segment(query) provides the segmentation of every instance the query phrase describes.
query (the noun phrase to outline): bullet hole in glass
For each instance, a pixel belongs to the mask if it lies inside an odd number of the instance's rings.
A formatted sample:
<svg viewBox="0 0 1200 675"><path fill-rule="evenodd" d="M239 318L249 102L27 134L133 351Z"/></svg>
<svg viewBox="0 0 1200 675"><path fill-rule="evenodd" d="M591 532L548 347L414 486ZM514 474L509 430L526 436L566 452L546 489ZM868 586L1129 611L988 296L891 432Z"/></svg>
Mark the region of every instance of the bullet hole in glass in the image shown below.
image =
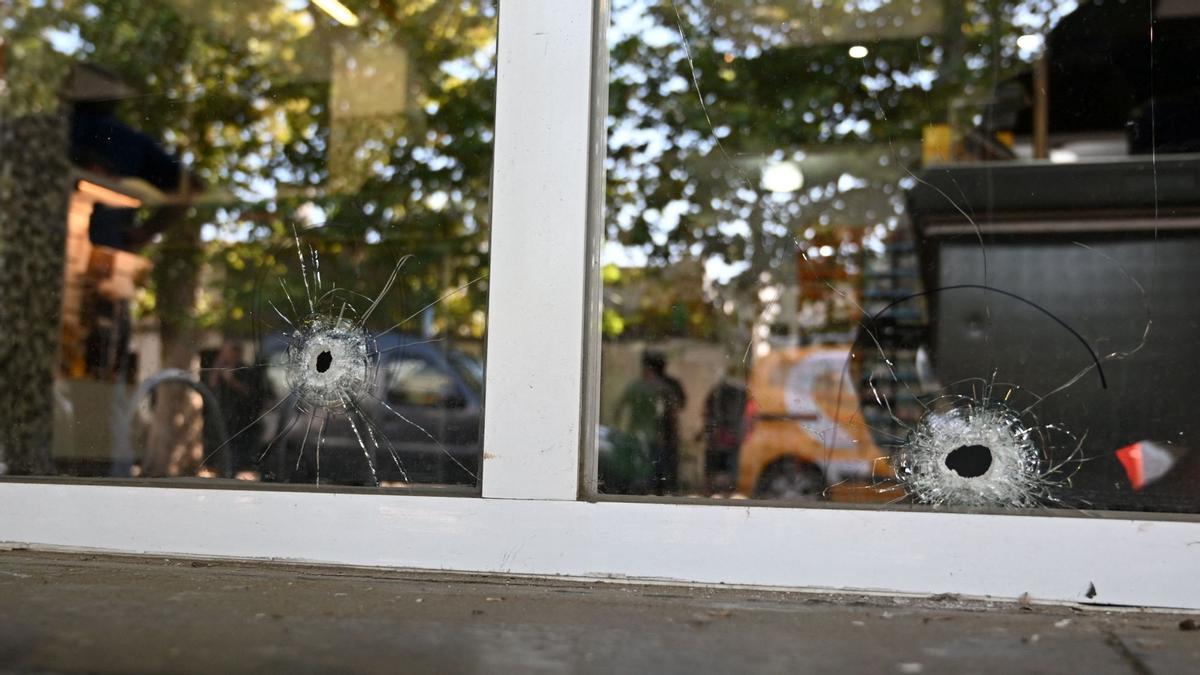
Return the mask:
<svg viewBox="0 0 1200 675"><path fill-rule="evenodd" d="M988 447L981 445L965 445L957 448L946 455L945 460L946 467L952 470L962 477L967 478L976 478L986 473L992 464L992 453Z"/></svg>
<svg viewBox="0 0 1200 675"><path fill-rule="evenodd" d="M329 370L332 362L332 355L330 351L326 350L321 352L316 359L316 369L318 373L324 373Z"/></svg>

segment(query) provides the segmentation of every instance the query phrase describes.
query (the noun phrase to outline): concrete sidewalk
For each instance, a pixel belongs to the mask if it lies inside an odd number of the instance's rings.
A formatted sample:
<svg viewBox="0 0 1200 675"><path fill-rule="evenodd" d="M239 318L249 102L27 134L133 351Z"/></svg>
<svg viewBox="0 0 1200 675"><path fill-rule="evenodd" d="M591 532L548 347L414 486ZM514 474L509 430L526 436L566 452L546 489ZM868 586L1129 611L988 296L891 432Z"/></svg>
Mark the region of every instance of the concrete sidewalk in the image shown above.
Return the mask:
<svg viewBox="0 0 1200 675"><path fill-rule="evenodd" d="M40 672L595 672L696 673L700 672L975 673L1200 673L1200 632L1183 615L958 601L954 598L917 599L555 581L273 564L61 554L0 550L0 670Z"/></svg>

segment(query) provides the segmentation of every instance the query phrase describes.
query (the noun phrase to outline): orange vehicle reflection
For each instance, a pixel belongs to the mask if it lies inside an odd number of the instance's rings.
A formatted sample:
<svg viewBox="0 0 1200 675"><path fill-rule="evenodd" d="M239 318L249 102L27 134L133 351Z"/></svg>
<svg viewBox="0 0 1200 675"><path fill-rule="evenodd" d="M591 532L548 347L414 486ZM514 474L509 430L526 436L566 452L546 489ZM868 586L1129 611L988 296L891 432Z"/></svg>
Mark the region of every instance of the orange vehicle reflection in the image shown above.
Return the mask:
<svg viewBox="0 0 1200 675"><path fill-rule="evenodd" d="M861 417L859 393L850 378L846 364L851 351L845 345L777 349L757 360L748 383L751 401L747 409L749 428L740 449L737 490L742 495L778 499L817 499L823 497L839 501L889 501L899 496L890 486L891 469L884 450L879 447Z"/></svg>

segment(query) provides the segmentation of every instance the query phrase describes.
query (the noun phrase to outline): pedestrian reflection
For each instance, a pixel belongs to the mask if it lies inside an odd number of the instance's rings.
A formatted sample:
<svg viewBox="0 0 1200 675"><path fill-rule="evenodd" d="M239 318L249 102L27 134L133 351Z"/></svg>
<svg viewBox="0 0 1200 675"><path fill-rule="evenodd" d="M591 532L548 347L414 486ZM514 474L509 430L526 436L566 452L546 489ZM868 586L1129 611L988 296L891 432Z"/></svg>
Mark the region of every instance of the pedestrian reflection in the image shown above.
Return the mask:
<svg viewBox="0 0 1200 675"><path fill-rule="evenodd" d="M641 375L627 386L618 402L615 414L616 425L623 433L619 435L616 442L619 458L614 473L615 482L631 489L639 482L660 495L672 492L677 489L679 468L679 414L686 401L686 395L680 382L666 373L666 357L660 352L648 350L643 353ZM639 472L647 469L650 473L648 482Z"/></svg>
<svg viewBox="0 0 1200 675"><path fill-rule="evenodd" d="M217 352L210 367L204 371L204 383L214 394L226 429L230 434L238 434L227 439L220 439L220 443L228 442L227 449L232 455L232 464L235 471L257 470L255 449L259 444L259 436L249 433L236 433L251 425L259 416L264 400L264 384L261 368L251 367L245 358L245 350L240 340L226 339Z"/></svg>

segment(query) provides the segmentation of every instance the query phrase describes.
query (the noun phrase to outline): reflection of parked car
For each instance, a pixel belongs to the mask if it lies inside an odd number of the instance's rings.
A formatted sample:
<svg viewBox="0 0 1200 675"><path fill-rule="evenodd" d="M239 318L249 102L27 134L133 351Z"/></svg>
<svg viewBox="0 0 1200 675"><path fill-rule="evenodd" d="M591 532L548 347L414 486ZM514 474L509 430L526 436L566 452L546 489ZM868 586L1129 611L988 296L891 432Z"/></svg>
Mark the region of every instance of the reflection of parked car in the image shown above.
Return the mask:
<svg viewBox="0 0 1200 675"><path fill-rule="evenodd" d="M858 395L845 368L849 352L848 348L823 346L777 350L756 361L748 382L751 401L747 407L748 431L739 451L737 490L742 494L770 498L812 499L820 496L826 487L845 481L865 482L889 476L883 451L877 446L861 420Z"/></svg>
<svg viewBox="0 0 1200 675"><path fill-rule="evenodd" d="M376 449L367 436L366 443L371 450L379 480L405 480L410 482L472 484L477 481L462 467L477 475L480 461L483 375L483 365L473 356L440 342L434 344L412 336L391 334L378 337L379 363L373 392L356 403L370 420L381 449ZM370 470L358 438L345 415L332 415L326 425L319 469L322 483L371 483ZM311 431L301 419L281 442L285 452L274 452L275 460L267 459L263 477L292 482L313 482L316 477L316 423ZM278 379L272 383L278 396L288 395L282 369L271 369ZM279 342L267 352L274 363L286 359L286 346ZM308 413L289 409L278 423L289 424L290 416ZM389 452L389 444L399 460L403 474ZM366 436L371 433L360 425L359 431ZM297 457L303 444L304 458ZM307 430L311 434L306 443L304 437Z"/></svg>

